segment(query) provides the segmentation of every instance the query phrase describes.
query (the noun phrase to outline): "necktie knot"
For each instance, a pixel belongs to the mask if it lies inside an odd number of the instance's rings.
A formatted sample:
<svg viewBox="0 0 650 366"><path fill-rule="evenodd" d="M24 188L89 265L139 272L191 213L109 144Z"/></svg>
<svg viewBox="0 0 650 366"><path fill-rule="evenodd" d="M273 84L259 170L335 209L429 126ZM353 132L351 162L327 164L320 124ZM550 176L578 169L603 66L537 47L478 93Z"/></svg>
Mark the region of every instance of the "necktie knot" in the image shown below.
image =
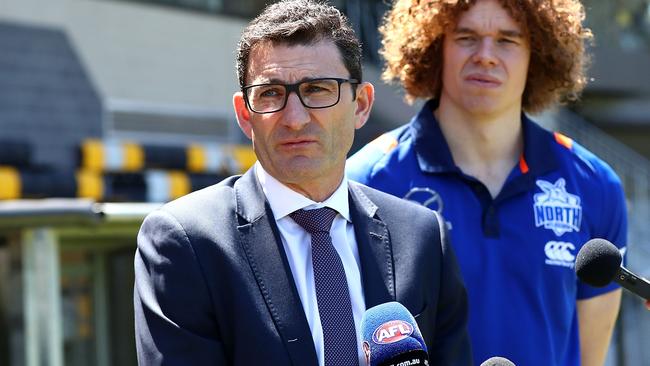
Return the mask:
<svg viewBox="0 0 650 366"><path fill-rule="evenodd" d="M306 231L311 234L319 232L324 232L329 233L333 221L337 214L337 211L327 207L310 210L301 209L293 212L289 216Z"/></svg>

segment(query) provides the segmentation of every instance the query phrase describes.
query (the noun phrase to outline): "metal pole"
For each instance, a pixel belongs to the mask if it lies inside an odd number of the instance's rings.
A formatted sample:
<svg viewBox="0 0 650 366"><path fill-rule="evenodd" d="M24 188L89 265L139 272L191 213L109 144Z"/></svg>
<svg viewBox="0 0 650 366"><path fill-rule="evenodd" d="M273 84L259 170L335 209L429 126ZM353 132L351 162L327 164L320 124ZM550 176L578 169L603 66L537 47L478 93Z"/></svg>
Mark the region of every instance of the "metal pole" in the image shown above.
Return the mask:
<svg viewBox="0 0 650 366"><path fill-rule="evenodd" d="M22 251L24 263L23 270L23 282L25 310L24 314L25 326L25 358L27 366L63 366L63 345L61 299L59 250L58 239L52 228L27 229L23 233L23 247Z"/></svg>

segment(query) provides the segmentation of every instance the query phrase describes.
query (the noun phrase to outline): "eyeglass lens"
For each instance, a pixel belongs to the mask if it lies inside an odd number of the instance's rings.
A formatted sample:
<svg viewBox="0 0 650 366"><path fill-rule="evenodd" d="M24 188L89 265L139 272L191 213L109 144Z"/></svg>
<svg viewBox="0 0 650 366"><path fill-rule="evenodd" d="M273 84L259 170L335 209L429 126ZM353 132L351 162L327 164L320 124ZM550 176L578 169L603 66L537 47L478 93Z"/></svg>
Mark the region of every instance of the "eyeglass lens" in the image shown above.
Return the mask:
<svg viewBox="0 0 650 366"><path fill-rule="evenodd" d="M249 88L247 94L249 104L252 110L259 113L265 113L281 110L285 105L289 93L293 90L297 90L300 99L305 107L312 108L324 108L332 106L338 102L340 85L339 81L335 79L322 79L320 80L311 80L299 83L297 86L293 85L274 84L258 85Z"/></svg>

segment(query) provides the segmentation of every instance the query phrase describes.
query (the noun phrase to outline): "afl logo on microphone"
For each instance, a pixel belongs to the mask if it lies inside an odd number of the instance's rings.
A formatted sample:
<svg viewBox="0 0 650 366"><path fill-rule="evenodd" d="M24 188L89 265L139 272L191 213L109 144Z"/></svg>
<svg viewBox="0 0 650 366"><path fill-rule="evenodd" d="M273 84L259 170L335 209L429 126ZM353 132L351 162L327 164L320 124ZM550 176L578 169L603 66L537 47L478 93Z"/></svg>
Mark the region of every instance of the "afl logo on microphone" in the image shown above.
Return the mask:
<svg viewBox="0 0 650 366"><path fill-rule="evenodd" d="M381 325L374 331L372 339L377 344L388 344L397 342L402 340L410 336L413 332L413 326L407 322L400 320L392 320Z"/></svg>

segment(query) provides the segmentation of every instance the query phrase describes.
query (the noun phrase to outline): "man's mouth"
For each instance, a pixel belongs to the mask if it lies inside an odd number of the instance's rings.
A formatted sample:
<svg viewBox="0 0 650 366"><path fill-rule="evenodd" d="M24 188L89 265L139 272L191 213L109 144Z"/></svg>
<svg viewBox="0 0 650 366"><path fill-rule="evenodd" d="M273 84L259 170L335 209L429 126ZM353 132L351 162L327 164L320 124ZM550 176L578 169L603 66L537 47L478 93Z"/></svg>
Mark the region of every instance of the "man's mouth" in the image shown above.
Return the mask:
<svg viewBox="0 0 650 366"><path fill-rule="evenodd" d="M316 139L304 138L298 138L296 139L292 139L284 140L279 144L283 147L288 148L301 148L310 146L312 144L316 143Z"/></svg>
<svg viewBox="0 0 650 366"><path fill-rule="evenodd" d="M470 74L464 79L467 81L475 85L486 87L499 87L502 83L500 80L489 75L483 74Z"/></svg>

